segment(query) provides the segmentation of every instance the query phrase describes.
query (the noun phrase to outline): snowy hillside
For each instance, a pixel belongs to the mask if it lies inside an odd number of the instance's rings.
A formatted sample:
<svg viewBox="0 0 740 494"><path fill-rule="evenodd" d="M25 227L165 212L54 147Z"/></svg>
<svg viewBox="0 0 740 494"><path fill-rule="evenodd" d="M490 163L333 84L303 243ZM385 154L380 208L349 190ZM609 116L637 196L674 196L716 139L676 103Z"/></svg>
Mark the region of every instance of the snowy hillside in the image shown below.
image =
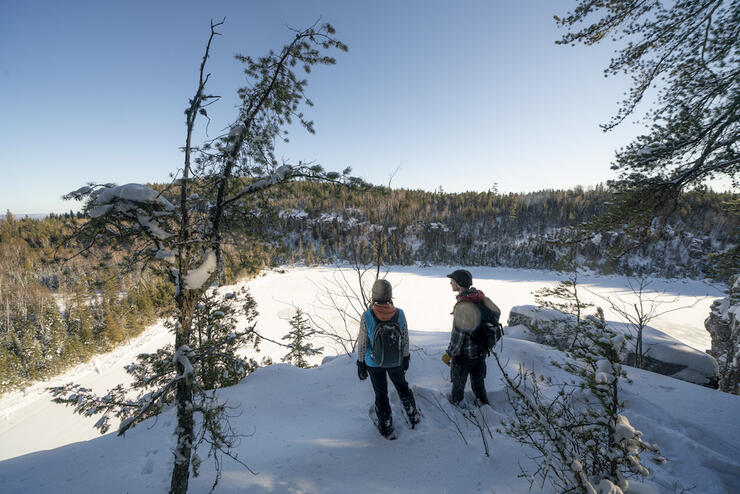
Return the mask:
<svg viewBox="0 0 740 494"><path fill-rule="evenodd" d="M494 431L488 441L492 455L486 458L480 435L445 398L449 390L448 369L439 359L448 341L452 295L445 275L450 268L394 268L390 276L397 305L405 310L411 330L412 358L408 378L425 418L413 432L403 422L397 395L391 398L400 438L392 443L380 437L367 416L373 395L370 384L357 379L353 357L339 356L307 371L283 363L259 369L236 386L219 391L219 396L236 408L232 424L243 435L238 455L256 474L227 458L217 492L322 492L478 492L504 494L528 492L529 483L518 476L520 463L526 467L529 453L511 439ZM133 342L53 380L0 398L0 492L123 493L165 492L169 485L175 416L174 409L129 431L123 439L111 433L101 437L92 428L93 421L72 414L71 409L50 402L42 387L72 380L101 391L124 379L122 367L137 354L155 349L172 338L162 326L155 326ZM732 493L740 481L740 398L645 371L626 368L634 383L625 387L626 414L648 441L658 443L668 463L652 466L650 482L658 492ZM248 283L260 307L259 329L273 340L287 332L293 304L331 319L332 313L316 304L317 287L333 277L335 270L304 268L266 274ZM702 324L711 302L722 294L717 288L699 282L655 281L653 287L679 296L678 305L686 305L709 293L692 308L674 311L653 326L702 351L710 346ZM533 302L530 291L560 279L555 272L473 268L476 284L499 304L505 316L512 306ZM536 343L505 337L501 354L510 374L521 364L557 378L563 372L548 365L560 352ZM486 383L491 406L481 409L492 430L510 411L496 365L491 358ZM625 289L623 277L584 277L583 284L602 294ZM201 477L191 479L191 492L209 492L214 473L204 451ZM262 351L278 362L285 350L266 343Z"/></svg>

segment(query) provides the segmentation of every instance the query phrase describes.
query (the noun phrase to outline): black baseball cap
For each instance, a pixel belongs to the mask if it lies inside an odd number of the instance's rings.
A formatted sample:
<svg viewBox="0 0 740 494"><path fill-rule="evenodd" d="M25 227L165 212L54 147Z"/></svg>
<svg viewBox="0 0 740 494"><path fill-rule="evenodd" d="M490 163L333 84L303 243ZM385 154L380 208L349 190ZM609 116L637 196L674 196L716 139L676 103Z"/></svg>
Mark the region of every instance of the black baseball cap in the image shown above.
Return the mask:
<svg viewBox="0 0 740 494"><path fill-rule="evenodd" d="M452 279L459 285L465 288L469 288L472 284L472 275L469 271L462 269L453 271L451 274L448 274L447 277Z"/></svg>

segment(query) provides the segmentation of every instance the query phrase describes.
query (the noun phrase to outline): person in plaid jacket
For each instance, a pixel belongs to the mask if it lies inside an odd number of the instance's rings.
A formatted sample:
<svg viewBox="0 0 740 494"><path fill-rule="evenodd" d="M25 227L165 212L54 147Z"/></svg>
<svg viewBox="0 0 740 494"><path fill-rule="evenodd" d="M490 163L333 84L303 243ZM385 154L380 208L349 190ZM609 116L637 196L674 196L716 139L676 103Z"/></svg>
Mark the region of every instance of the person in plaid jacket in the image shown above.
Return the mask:
<svg viewBox="0 0 740 494"><path fill-rule="evenodd" d="M489 404L485 387L485 379L487 371L485 359L486 357L485 350L473 341L472 332L480 322L480 317L477 322L466 328L460 328L458 322L454 321L449 345L442 359L444 363L450 366L450 376L452 384L452 391L449 400L455 405L459 405L464 396L464 389L469 375L473 392L480 404ZM466 270L457 270L447 276L450 280L451 289L456 293L457 305L461 302L471 302L475 304L482 302L485 297L483 292L472 287L472 274Z"/></svg>

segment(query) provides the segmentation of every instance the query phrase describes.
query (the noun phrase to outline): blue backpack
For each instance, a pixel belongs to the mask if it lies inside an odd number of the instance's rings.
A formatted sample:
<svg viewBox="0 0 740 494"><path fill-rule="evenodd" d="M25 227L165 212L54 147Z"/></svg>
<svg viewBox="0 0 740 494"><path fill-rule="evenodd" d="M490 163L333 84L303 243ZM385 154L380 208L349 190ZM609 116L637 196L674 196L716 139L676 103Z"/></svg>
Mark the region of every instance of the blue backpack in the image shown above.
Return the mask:
<svg viewBox="0 0 740 494"><path fill-rule="evenodd" d="M380 321L371 310L371 314L375 322L371 344L371 353L373 361L380 367L388 368L400 366L403 361L403 337L401 326L398 321L400 312L398 309L393 317L387 321Z"/></svg>

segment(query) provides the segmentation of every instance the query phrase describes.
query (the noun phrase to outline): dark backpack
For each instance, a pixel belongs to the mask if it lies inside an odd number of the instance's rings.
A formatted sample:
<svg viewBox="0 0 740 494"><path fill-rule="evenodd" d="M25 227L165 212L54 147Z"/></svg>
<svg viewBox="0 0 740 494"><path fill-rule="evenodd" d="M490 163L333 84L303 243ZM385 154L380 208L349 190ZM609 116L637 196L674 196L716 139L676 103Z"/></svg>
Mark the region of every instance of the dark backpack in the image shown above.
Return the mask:
<svg viewBox="0 0 740 494"><path fill-rule="evenodd" d="M481 312L481 323L473 332L471 336L473 341L486 355L490 355L497 342L500 340L504 333L503 328L499 321L500 314L492 310L482 302L478 302L477 305Z"/></svg>
<svg viewBox="0 0 740 494"><path fill-rule="evenodd" d="M399 311L397 310L393 317L387 321L380 321L371 310L372 317L375 321L375 325L371 345L371 354L374 361L378 366L387 368L400 366L403 361L403 336L401 327L398 321L399 317Z"/></svg>

